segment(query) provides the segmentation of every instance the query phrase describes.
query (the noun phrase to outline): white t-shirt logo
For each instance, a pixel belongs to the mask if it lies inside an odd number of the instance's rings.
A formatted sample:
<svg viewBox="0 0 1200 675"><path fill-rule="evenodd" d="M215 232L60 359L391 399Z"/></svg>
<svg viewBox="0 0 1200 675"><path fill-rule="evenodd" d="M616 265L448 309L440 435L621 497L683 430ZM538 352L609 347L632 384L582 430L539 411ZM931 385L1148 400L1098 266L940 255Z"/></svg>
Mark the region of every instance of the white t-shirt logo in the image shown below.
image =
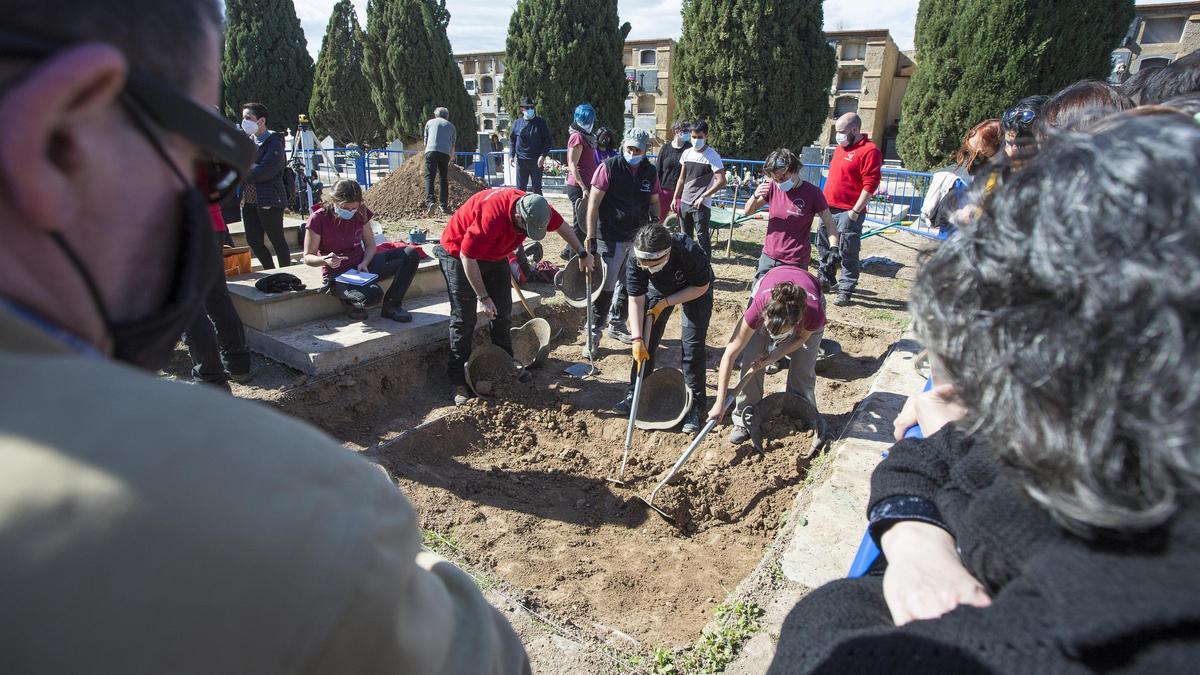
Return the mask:
<svg viewBox="0 0 1200 675"><path fill-rule="evenodd" d="M801 216L806 205L806 203L802 198L798 198L793 201L791 208L789 206L788 215L791 216Z"/></svg>

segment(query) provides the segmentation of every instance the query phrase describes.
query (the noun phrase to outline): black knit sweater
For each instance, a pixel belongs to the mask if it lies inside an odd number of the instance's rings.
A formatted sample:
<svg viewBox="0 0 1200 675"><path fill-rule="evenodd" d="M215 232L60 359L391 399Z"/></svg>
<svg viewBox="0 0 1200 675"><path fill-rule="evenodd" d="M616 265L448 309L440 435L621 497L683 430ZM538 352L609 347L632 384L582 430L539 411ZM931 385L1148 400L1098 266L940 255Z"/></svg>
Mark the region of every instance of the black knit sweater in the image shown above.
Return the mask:
<svg viewBox="0 0 1200 675"><path fill-rule="evenodd" d="M1014 472L1001 464L984 444L971 441L951 426L924 441L907 440L897 444L873 474L870 510L878 516L877 507L896 497L918 498L936 504L937 518L955 537L964 566L986 586L992 598L991 608L960 607L940 618L895 628L883 597L881 575L832 582L808 594L787 617L770 672L875 673L1041 673L1126 672L1179 673L1200 671L1200 509L1191 501L1159 532L1123 541L1085 541L1063 530L1019 488ZM877 517L875 528L886 528Z"/></svg>

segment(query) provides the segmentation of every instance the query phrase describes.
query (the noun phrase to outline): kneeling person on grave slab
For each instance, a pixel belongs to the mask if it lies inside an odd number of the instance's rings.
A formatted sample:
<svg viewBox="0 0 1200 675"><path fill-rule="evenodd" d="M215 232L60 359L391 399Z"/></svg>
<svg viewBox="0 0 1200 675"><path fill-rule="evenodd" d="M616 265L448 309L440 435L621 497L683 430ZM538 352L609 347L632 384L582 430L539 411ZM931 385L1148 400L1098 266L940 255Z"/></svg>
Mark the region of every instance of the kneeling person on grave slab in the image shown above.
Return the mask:
<svg viewBox="0 0 1200 675"><path fill-rule="evenodd" d="M624 416L630 413L639 366L643 367L643 378L653 372L655 351L662 338L674 307L682 304L682 367L686 384L693 394L693 403L685 418L682 429L683 433L697 433L706 403L706 337L713 306L711 287L714 277L708 257L702 248L684 234L669 232L665 226L655 223L644 226L634 238L631 264L626 266L625 281L629 298L629 323L634 361L625 398L613 408ZM644 335L643 321L648 315L655 318L649 336Z"/></svg>
<svg viewBox="0 0 1200 675"><path fill-rule="evenodd" d="M351 319L364 321L367 317L366 307L382 302L381 316L399 322L411 322L411 315L402 306L405 295L417 272L422 253L419 247L401 247L384 250L377 248L372 227L373 214L364 202L362 188L356 181L345 179L337 182L327 200L315 208L306 227L304 264L322 268L325 290L343 302ZM390 277L394 280L386 293L375 279Z"/></svg>
<svg viewBox="0 0 1200 675"><path fill-rule="evenodd" d="M477 314L483 314L491 323L491 341L512 355L510 331L512 298L510 292L511 274L507 259L527 237L541 241L550 230L556 232L574 250L579 252L579 266L586 271L592 266L587 253L571 228L562 228L563 219L542 196L511 188L502 188L479 192L466 201L453 215L434 250L447 283L451 308L450 327L450 346L447 370L452 385L455 405L462 405L473 396L466 384L465 365L471 354Z"/></svg>

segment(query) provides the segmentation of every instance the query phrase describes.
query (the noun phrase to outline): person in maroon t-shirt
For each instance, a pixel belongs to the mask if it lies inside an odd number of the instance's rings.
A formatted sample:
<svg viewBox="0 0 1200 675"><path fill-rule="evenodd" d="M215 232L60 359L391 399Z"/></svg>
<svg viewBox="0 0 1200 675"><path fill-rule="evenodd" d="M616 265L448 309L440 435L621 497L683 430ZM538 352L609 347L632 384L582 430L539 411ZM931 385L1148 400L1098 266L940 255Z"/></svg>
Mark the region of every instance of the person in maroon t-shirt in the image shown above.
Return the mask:
<svg viewBox="0 0 1200 675"><path fill-rule="evenodd" d="M767 229L763 250L760 256L756 278L760 278L770 270L782 264L806 269L811 259L811 234L814 217L820 216L832 248L839 248L839 238L835 224L824 196L819 188L803 180L800 175L803 165L799 157L786 147L770 152L764 163L764 174L769 180L760 184L744 208L744 213L754 213L765 204L769 207Z"/></svg>
<svg viewBox="0 0 1200 675"><path fill-rule="evenodd" d="M725 414L724 405L734 364L743 353L747 359L741 370L741 378L759 364L766 365L792 353L788 369L786 391L805 397L816 406L815 387L815 366L826 321L825 304L816 278L804 269L785 265L772 269L755 284L750 305L725 349L720 363L716 401L707 418L719 421ZM752 377L735 401L733 416L735 427L730 437L730 443L739 444L750 438L746 420L763 395L764 372L760 371Z"/></svg>
<svg viewBox="0 0 1200 675"><path fill-rule="evenodd" d="M381 316L399 322L411 322L412 316L402 306L405 295L417 272L421 253L418 247L405 247L378 252L371 224L374 214L364 205L362 187L355 180L343 179L335 184L329 198L314 210L307 224L303 263L321 268L326 287L345 304L351 319L366 320L366 307L382 301ZM386 295L377 281L359 286L336 281L338 276L354 270L375 274L380 279L393 278Z"/></svg>
<svg viewBox="0 0 1200 675"><path fill-rule="evenodd" d="M837 230L840 236L840 246L834 249L822 231L818 238L818 249L823 265L828 264L832 250L840 252L842 274L837 286L837 295L833 304L841 306L849 304L860 273L859 255L861 246L861 234L869 201L879 187L881 179L882 155L877 146L861 133L861 120L856 113L847 113L837 120L835 129L838 146L834 152L824 190L824 194L837 224Z"/></svg>
<svg viewBox="0 0 1200 675"><path fill-rule="evenodd" d="M473 396L466 384L464 367L471 354L477 316L480 312L491 321L491 341L512 355L510 331L512 298L510 290L511 273L507 259L527 237L540 242L549 231L555 231L579 256L581 270L591 270L592 264L572 228L562 228L563 219L542 196L510 188L481 191L472 196L454 213L434 250L447 283L451 308L450 327L450 346L447 372L452 384L455 405L463 405Z"/></svg>

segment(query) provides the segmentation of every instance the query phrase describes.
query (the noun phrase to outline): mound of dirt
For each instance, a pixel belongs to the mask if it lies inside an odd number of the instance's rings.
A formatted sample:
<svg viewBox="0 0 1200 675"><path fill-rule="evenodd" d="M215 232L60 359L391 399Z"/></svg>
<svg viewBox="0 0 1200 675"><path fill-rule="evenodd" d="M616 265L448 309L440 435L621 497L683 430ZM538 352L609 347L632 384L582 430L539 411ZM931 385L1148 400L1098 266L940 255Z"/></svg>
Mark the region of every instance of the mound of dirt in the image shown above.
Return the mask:
<svg viewBox="0 0 1200 675"><path fill-rule="evenodd" d="M424 169L424 153L409 157L397 170L369 188L365 194L365 200L376 216L384 220L402 220L426 217ZM449 166L449 206L452 210L458 208L473 195L489 187L451 162ZM435 183L435 197L440 189Z"/></svg>

